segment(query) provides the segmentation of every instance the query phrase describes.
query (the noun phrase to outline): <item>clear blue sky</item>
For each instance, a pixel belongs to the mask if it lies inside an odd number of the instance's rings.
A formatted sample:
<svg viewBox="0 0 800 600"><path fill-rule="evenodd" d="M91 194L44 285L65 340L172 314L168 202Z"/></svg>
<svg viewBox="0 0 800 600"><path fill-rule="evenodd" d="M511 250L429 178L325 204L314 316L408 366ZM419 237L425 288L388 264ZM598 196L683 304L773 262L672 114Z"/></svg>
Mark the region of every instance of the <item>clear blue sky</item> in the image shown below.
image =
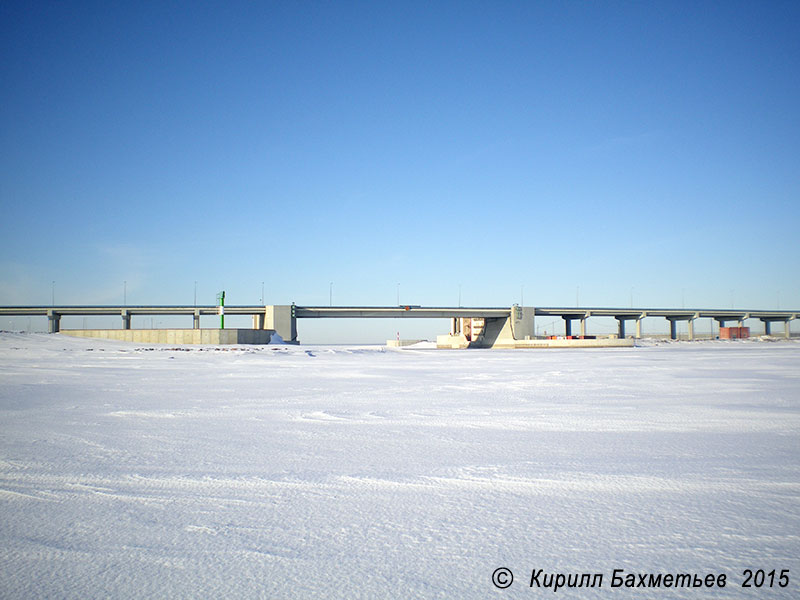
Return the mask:
<svg viewBox="0 0 800 600"><path fill-rule="evenodd" d="M54 280L57 304L122 303L125 280L128 304L191 303L197 280L198 302L211 304L221 288L232 305L258 303L264 280L266 303L328 304L332 281L334 304L395 304L399 282L401 302L439 306L461 304L506 306L524 299L526 305L569 305L636 306L800 308L800 3L794 2L338 2L141 2L10 2L0 3L0 194L2 233L0 256L0 304L50 304Z"/></svg>

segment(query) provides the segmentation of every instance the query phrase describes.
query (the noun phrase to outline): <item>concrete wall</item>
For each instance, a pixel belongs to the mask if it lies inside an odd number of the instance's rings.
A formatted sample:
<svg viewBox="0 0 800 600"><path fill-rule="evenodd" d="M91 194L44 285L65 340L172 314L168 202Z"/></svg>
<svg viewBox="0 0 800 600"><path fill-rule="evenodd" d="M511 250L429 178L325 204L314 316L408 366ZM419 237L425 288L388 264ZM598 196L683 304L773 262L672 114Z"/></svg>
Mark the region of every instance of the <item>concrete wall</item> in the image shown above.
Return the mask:
<svg viewBox="0 0 800 600"><path fill-rule="evenodd" d="M386 347L395 348L404 347L427 341L422 339L389 339L386 343Z"/></svg>
<svg viewBox="0 0 800 600"><path fill-rule="evenodd" d="M531 339L535 337L535 307L527 307L513 306L511 312L511 316L510 321L513 339L520 340Z"/></svg>
<svg viewBox="0 0 800 600"><path fill-rule="evenodd" d="M252 329L152 329L110 330L106 329L82 330L60 330L61 334L75 337L94 338L150 344L155 343L180 345L189 344L224 345L233 344L268 344L274 331L265 329L258 330Z"/></svg>
<svg viewBox="0 0 800 600"><path fill-rule="evenodd" d="M527 348L599 348L622 347L634 347L634 342L633 338L622 339L612 338L590 339L538 339L516 340L506 336L500 336L491 344L478 344L467 342L465 335L439 335L437 339L437 348L444 349L461 349L479 347L503 348L507 349L512 348L516 349Z"/></svg>
<svg viewBox="0 0 800 600"><path fill-rule="evenodd" d="M282 338L286 342L297 342L297 333L296 318L292 316L292 305L270 305L265 307L265 313L263 323L263 328L276 331Z"/></svg>
<svg viewBox="0 0 800 600"><path fill-rule="evenodd" d="M445 334L437 336L437 348L442 349L465 349L470 346L470 342L468 342L465 335L461 334Z"/></svg>

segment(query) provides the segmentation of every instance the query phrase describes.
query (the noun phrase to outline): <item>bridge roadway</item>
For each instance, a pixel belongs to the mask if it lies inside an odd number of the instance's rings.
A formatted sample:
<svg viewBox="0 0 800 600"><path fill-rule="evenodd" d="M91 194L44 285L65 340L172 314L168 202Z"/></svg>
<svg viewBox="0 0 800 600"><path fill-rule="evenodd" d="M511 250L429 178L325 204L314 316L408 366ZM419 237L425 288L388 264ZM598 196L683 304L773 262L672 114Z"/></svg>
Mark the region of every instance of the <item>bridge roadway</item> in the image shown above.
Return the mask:
<svg viewBox="0 0 800 600"><path fill-rule="evenodd" d="M533 316L548 316L564 319L565 335L572 335L572 321L580 321L581 335L585 335L586 320L590 317L612 317L618 321L620 338L625 336L625 321L636 320L636 337L641 337L641 321L648 317L666 318L670 323L671 337L676 338L676 322L688 321L689 337L693 338L693 321L698 318L712 318L722 326L727 322L737 322L741 327L746 319L759 319L764 325L765 334L770 334L770 323L779 322L785 323L785 335L789 338L789 323L800 315L800 311L774 310L614 308L592 307L584 308L534 307ZM287 314L293 310L292 320L299 318L470 318L505 319L510 317L514 307L425 307L416 305L384 306L287 306L233 305L224 307L225 315L250 315L260 319L271 310L280 309ZM199 328L200 316L219 315L220 307L212 305L128 305L71 305L66 306L0 306L0 316L47 316L50 322L49 331L59 332L61 316L97 316L120 315L125 329L131 329L131 316L147 316L192 315L195 329Z"/></svg>

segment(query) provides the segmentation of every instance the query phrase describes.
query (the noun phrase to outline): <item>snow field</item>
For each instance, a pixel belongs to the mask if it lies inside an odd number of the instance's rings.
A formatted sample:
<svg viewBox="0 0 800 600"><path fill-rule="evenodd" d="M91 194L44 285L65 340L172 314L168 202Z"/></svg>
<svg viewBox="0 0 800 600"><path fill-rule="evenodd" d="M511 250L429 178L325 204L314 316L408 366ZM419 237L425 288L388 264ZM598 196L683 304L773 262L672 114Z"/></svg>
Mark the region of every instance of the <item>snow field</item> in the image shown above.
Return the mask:
<svg viewBox="0 0 800 600"><path fill-rule="evenodd" d="M800 559L800 343L677 343L616 350L447 351L361 347L272 346L180 349L43 335L2 333L0 341L0 598L217 598L532 598L553 591L528 587L532 569L568 573L604 573L603 589L561 590L560 596L584 598L797 598ZM723 590L609 589L613 568L639 573L726 573L730 584ZM789 588L741 589L743 569L791 569ZM516 579L509 589L495 590L490 576L498 566L512 569Z"/></svg>

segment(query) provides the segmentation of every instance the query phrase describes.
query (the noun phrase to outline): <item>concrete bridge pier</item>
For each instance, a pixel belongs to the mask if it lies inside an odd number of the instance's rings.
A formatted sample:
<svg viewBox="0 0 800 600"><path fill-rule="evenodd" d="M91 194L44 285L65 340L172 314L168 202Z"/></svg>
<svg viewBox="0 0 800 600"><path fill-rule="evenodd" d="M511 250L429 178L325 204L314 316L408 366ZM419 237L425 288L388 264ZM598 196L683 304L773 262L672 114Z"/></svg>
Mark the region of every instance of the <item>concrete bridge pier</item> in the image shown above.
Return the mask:
<svg viewBox="0 0 800 600"><path fill-rule="evenodd" d="M699 316L696 314L691 316L667 317L670 323L670 339L674 340L678 339L676 322L680 321L687 321L688 329L688 340L694 340L694 320Z"/></svg>
<svg viewBox="0 0 800 600"><path fill-rule="evenodd" d="M265 308L263 324L263 328L274 330L286 342L293 343L297 343L297 330L295 310L295 305L272 305Z"/></svg>
<svg viewBox="0 0 800 600"><path fill-rule="evenodd" d="M786 339L790 339L790 326L791 318L785 319L760 318L760 319L764 324L764 335L771 336L771 322L784 322L784 336Z"/></svg>
<svg viewBox="0 0 800 600"><path fill-rule="evenodd" d="M642 327L641 329L642 320L646 317L646 313L642 313L639 317L636 318L636 332L635 337L639 340L642 336Z"/></svg>
<svg viewBox="0 0 800 600"><path fill-rule="evenodd" d="M626 315L618 315L614 317L618 322L618 336L620 339L624 339L626 334L625 331L625 321L630 320L636 320L636 333L635 337L640 339L641 335L641 320L643 317L643 315L636 316Z"/></svg>
<svg viewBox="0 0 800 600"><path fill-rule="evenodd" d="M586 323L587 319L591 316L591 311L587 311L580 319L580 334L581 338L585 338L586 334Z"/></svg>
<svg viewBox="0 0 800 600"><path fill-rule="evenodd" d="M131 330L131 314L126 310L121 310L122 324L122 328L125 330Z"/></svg>
<svg viewBox="0 0 800 600"><path fill-rule="evenodd" d="M771 335L771 321L767 319L761 319L764 325L764 335L769 336Z"/></svg>
<svg viewBox="0 0 800 600"><path fill-rule="evenodd" d="M576 314L569 314L561 315L565 323L565 336L572 336L572 320L579 320L583 321L586 317L585 313L578 313ZM585 327L582 322L582 328L585 329Z"/></svg>
<svg viewBox="0 0 800 600"><path fill-rule="evenodd" d="M266 330L274 330L286 343L298 343L297 338L297 330L295 310L294 305L267 305L262 312L252 314L253 329Z"/></svg>
<svg viewBox="0 0 800 600"><path fill-rule="evenodd" d="M48 324L48 329L49 333L58 333L60 330L60 321L61 315L55 311L47 310Z"/></svg>
<svg viewBox="0 0 800 600"><path fill-rule="evenodd" d="M521 307L515 304L511 310L511 314L508 321L511 329L512 338L516 340L527 340L535 338L535 309L532 307Z"/></svg>
<svg viewBox="0 0 800 600"><path fill-rule="evenodd" d="M196 309L195 310L193 316L193 329L200 329L200 311Z"/></svg>
<svg viewBox="0 0 800 600"><path fill-rule="evenodd" d="M721 328L725 327L728 321L736 321L738 327L743 327L744 319L740 317L712 317L718 323L718 327Z"/></svg>
<svg viewBox="0 0 800 600"><path fill-rule="evenodd" d="M675 340L677 339L677 329L676 325L677 319L672 318L668 318L668 320L670 324L670 339Z"/></svg>

